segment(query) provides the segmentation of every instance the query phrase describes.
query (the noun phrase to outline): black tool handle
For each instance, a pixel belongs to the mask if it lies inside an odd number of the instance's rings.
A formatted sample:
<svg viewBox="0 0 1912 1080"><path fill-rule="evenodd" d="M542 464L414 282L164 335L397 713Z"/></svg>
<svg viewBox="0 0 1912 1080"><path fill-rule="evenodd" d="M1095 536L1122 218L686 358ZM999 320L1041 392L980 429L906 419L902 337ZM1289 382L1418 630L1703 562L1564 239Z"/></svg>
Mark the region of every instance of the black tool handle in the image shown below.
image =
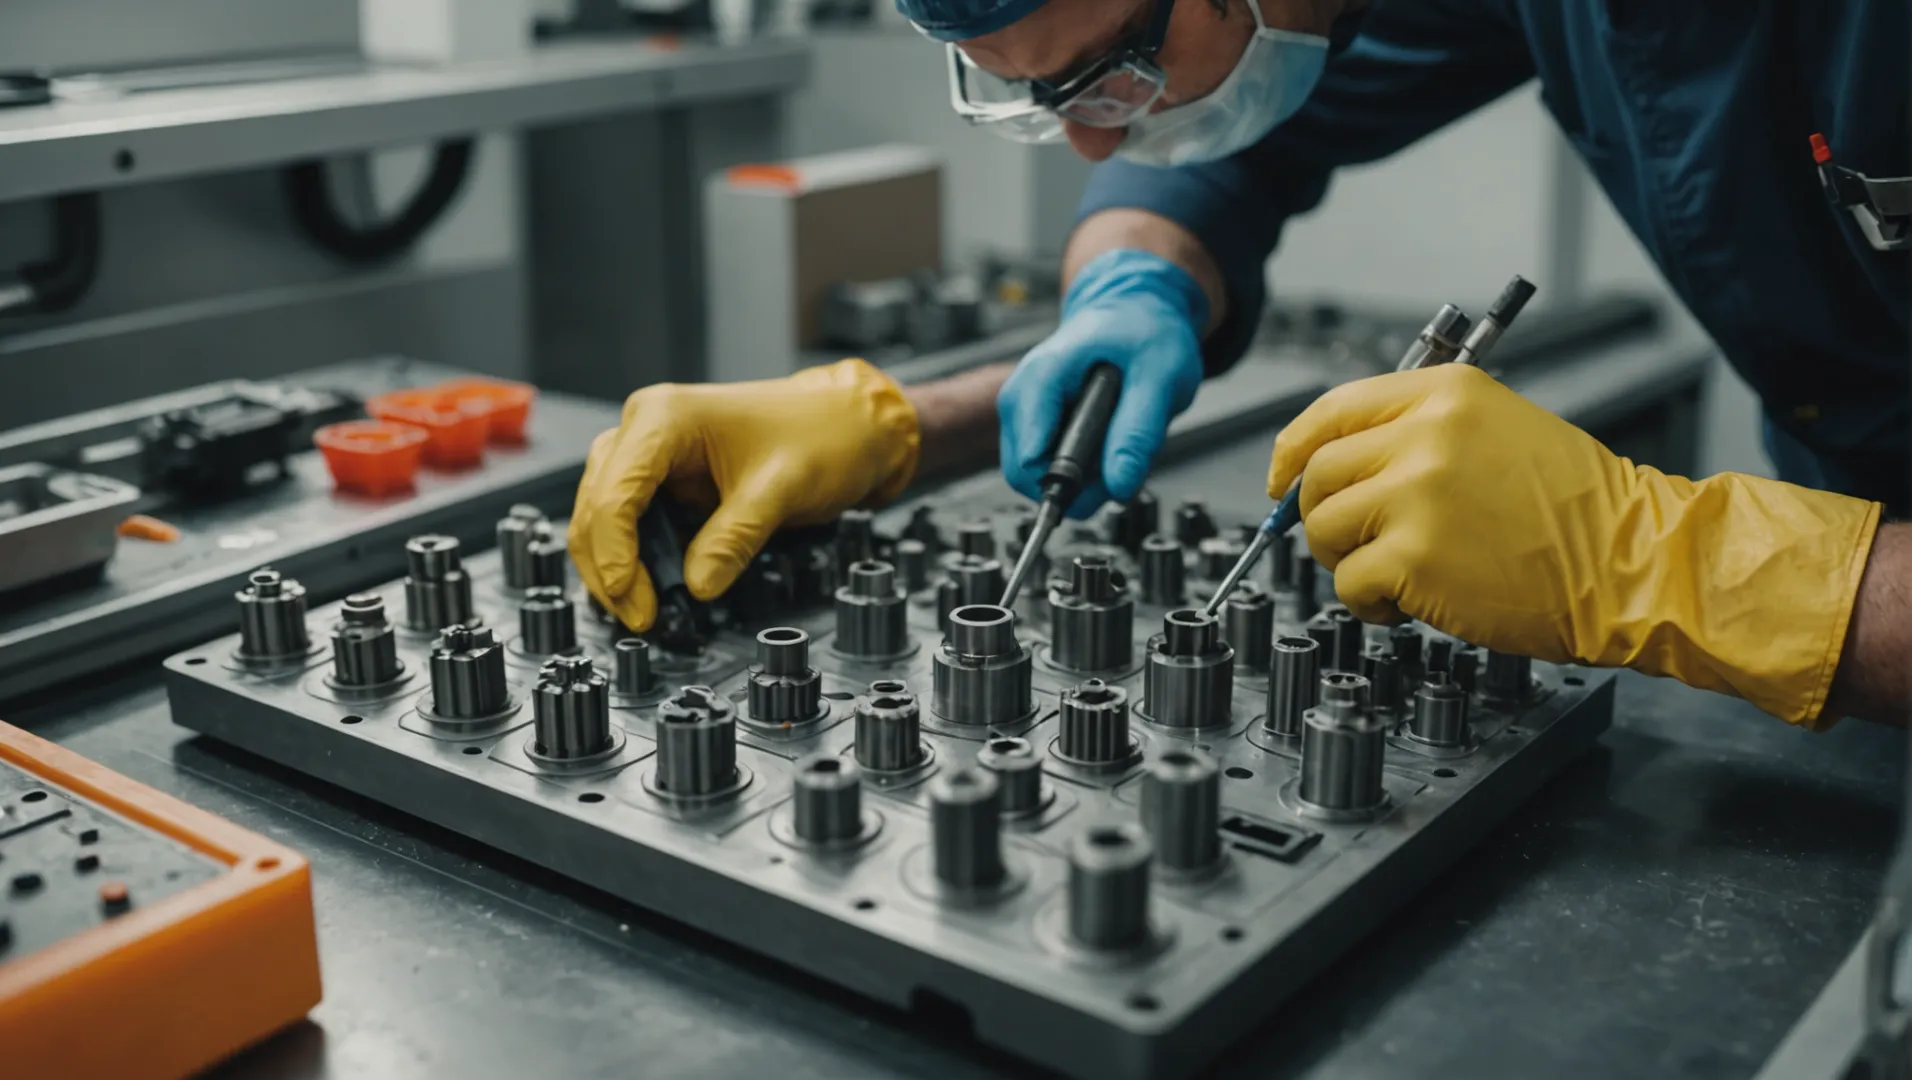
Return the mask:
<svg viewBox="0 0 1912 1080"><path fill-rule="evenodd" d="M1489 310L1488 316L1505 328L1511 325L1537 291L1536 286L1519 276L1515 276Z"/></svg>
<svg viewBox="0 0 1912 1080"><path fill-rule="evenodd" d="M1122 378L1120 369L1103 361L1091 367L1080 395L1066 420L1042 482L1045 494L1055 493L1059 500L1066 502L1074 499L1098 469L1112 416L1120 396Z"/></svg>

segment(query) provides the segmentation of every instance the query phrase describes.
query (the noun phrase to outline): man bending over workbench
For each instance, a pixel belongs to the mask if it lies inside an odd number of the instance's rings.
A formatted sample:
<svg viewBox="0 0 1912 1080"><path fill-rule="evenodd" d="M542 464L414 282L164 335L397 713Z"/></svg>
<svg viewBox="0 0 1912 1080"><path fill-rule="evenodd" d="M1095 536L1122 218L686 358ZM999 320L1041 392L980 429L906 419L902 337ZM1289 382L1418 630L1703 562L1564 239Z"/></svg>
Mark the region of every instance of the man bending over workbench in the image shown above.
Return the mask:
<svg viewBox="0 0 1912 1080"><path fill-rule="evenodd" d="M1904 724L1912 705L1912 529L1880 520L1908 509L1908 211L1912 206L1907 117L1908 6L1905 0L1754 0L1725 4L1602 0L894 0L925 35L949 43L953 102L968 119L1014 140L1067 142L1098 162L1065 258L1066 294L1060 328L1021 361L906 390L854 359L765 383L643 388L593 448L571 522L570 545L589 591L636 630L649 627L657 604L636 552L634 521L660 486L717 508L687 551L686 583L702 599L723 593L779 524L813 522L894 497L916 476L999 462L1014 488L1034 498L1058 421L1094 361L1115 363L1124 379L1097 482L1072 508L1077 517L1137 493L1173 416L1246 348L1264 303L1263 267L1288 219L1317 205L1336 166L1378 160L1538 76L1548 106L1682 299L1764 400L1767 447L1788 484L1730 473L1695 482L1631 463L1473 367L1450 365L1365 379L1326 393L1276 439L1266 491L1278 498L1299 475L1306 541L1352 612L1373 624L1413 617L1475 644L1556 662L1627 667L1742 697L1783 720L1817 729L1844 715Z"/></svg>

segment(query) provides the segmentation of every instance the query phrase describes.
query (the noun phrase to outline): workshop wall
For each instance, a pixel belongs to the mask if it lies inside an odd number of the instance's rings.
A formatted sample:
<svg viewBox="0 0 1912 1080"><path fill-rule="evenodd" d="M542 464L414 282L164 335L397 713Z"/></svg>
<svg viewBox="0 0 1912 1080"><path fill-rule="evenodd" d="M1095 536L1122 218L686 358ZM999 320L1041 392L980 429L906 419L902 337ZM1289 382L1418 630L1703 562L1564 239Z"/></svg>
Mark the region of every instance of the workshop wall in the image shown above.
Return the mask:
<svg viewBox="0 0 1912 1080"><path fill-rule="evenodd" d="M144 68L229 58L350 51L357 47L359 32L359 0L29 0L5 0L0 5L0 71L82 72L134 67Z"/></svg>
<svg viewBox="0 0 1912 1080"><path fill-rule="evenodd" d="M906 27L887 25L871 29L820 31L809 38L815 51L809 84L792 96L787 112L789 152L800 157L890 142L908 142L932 148L943 155L945 174L944 234L949 255L960 258L986 250L1021 255L1058 255L1064 245L1090 166L1062 146L1032 147L1011 143L970 126L950 110L942 47Z"/></svg>
<svg viewBox="0 0 1912 1080"><path fill-rule="evenodd" d="M347 266L305 240L291 219L278 168L127 187L102 196L103 254L95 287L75 309L60 315L0 319L0 365L9 392L0 398L0 428L227 377L268 376L360 356L399 353L511 376L528 373L517 138L501 135L482 138L462 193L415 249L376 267ZM226 56L347 56L358 50L360 0L165 0L163 33L145 14L110 19L105 0L6 0L0 7L0 66L47 56L44 65L68 71ZM335 162L329 170L336 203L353 220L371 220L402 202L415 187L427 155L423 148L398 148ZM49 240L45 203L0 204L0 267L43 257Z"/></svg>

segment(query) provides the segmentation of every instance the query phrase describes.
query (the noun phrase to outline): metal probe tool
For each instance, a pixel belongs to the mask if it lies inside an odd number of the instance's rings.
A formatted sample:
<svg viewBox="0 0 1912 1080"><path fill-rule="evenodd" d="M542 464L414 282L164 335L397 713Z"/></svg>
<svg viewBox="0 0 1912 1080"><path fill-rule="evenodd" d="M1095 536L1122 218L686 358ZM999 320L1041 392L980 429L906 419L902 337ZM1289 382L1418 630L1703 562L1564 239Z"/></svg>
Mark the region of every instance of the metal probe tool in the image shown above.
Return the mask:
<svg viewBox="0 0 1912 1080"><path fill-rule="evenodd" d="M1120 395L1122 373L1113 365L1105 362L1092 365L1080 395L1065 422L1041 483L1042 495L1035 525L1007 580L1000 606L1011 608L1036 559L1067 510L1099 467L1110 421Z"/></svg>
<svg viewBox="0 0 1912 1080"><path fill-rule="evenodd" d="M1466 316L1451 305L1444 305L1405 354L1396 370L1405 371L1451 362L1478 366L1536 292L1536 287L1518 275L1513 278L1481 321L1470 327ZM1300 500L1301 478L1297 477L1259 528L1251 542L1203 608L1204 613L1212 617L1276 539L1301 523Z"/></svg>

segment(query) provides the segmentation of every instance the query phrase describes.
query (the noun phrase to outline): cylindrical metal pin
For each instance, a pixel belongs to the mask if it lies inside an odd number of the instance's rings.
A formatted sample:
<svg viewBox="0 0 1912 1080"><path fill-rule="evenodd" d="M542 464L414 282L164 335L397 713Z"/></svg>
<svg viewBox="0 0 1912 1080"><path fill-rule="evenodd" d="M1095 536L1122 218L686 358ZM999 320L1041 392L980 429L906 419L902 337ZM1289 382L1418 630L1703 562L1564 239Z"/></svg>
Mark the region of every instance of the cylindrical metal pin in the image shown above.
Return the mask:
<svg viewBox="0 0 1912 1080"><path fill-rule="evenodd" d="M1365 627L1351 612L1344 608L1331 609L1330 616L1331 624L1334 630L1333 658L1329 670L1358 674L1361 656L1365 646Z"/></svg>
<svg viewBox="0 0 1912 1080"><path fill-rule="evenodd" d="M1186 498L1179 505L1175 514L1175 539L1183 548L1194 549L1204 540L1217 535L1219 530L1202 499Z"/></svg>
<svg viewBox="0 0 1912 1080"><path fill-rule="evenodd" d="M1274 606L1270 596L1253 583L1245 581L1237 587L1224 604L1222 610L1223 621L1222 638L1234 648L1238 663L1247 670L1261 673L1269 670L1274 632Z"/></svg>
<svg viewBox="0 0 1912 1080"><path fill-rule="evenodd" d="M1051 656L1057 665L1070 671L1105 671L1127 667L1132 659L1134 601L1118 583L1119 577L1109 560L1100 556L1078 556L1070 562L1068 583L1050 590Z"/></svg>
<svg viewBox="0 0 1912 1080"><path fill-rule="evenodd" d="M534 732L534 752L539 756L564 761L575 760L606 752L612 745L609 717L609 685L587 657L556 657L543 665L533 692Z"/></svg>
<svg viewBox="0 0 1912 1080"><path fill-rule="evenodd" d="M1158 533L1161 528L1161 515L1159 502L1150 491L1143 490L1133 499L1119 507L1112 517L1107 540L1133 557L1139 553L1142 543L1148 536Z"/></svg>
<svg viewBox="0 0 1912 1080"><path fill-rule="evenodd" d="M1267 551L1263 557L1269 568L1270 587L1278 593L1291 592L1295 586L1294 540L1291 533L1282 533L1273 537Z"/></svg>
<svg viewBox="0 0 1912 1080"><path fill-rule="evenodd" d="M861 775L857 763L836 755L821 752L797 762L792 805L793 828L797 836L808 843L827 845L855 839L862 831Z"/></svg>
<svg viewBox="0 0 1912 1080"><path fill-rule="evenodd" d="M877 561L859 561L848 565L846 584L837 590L835 597L836 632L835 641L837 650L846 656L873 659L897 655L908 648L907 617L907 595L897 587L894 570L889 563Z"/></svg>
<svg viewBox="0 0 1912 1080"><path fill-rule="evenodd" d="M1423 635L1413 624L1403 624L1390 628L1388 635L1389 650L1397 662L1404 686L1416 685L1424 676Z"/></svg>
<svg viewBox="0 0 1912 1080"><path fill-rule="evenodd" d="M921 541L913 539L902 539L897 542L894 548L897 569L901 575L903 588L906 592L913 593L921 591L929 586L929 551Z"/></svg>
<svg viewBox="0 0 1912 1080"><path fill-rule="evenodd" d="M1029 651L1016 641L1014 613L994 604L977 604L956 608L949 614L947 635L932 657L932 706L937 715L954 723L979 726L1014 722L1033 710L1032 665Z"/></svg>
<svg viewBox="0 0 1912 1080"><path fill-rule="evenodd" d="M1150 640L1145 660L1144 690L1148 718L1157 724L1184 729L1225 725L1230 717L1235 651L1220 639L1217 619L1194 610L1171 611L1165 618L1163 633Z"/></svg>
<svg viewBox="0 0 1912 1080"><path fill-rule="evenodd" d="M535 584L530 567L528 548L533 539L533 527L548 520L537 507L526 504L512 506L507 515L496 524L496 538L505 586L512 589L525 589Z"/></svg>
<svg viewBox="0 0 1912 1080"><path fill-rule="evenodd" d="M1449 663L1449 673L1454 682L1466 693L1470 695L1475 692L1479 662L1478 654L1470 650L1464 651L1457 650Z"/></svg>
<svg viewBox="0 0 1912 1080"><path fill-rule="evenodd" d="M1317 588L1317 565L1310 551L1303 545L1298 545L1293 560L1292 576L1294 593L1296 598L1296 618L1302 620L1312 619L1321 611Z"/></svg>
<svg viewBox="0 0 1912 1080"><path fill-rule="evenodd" d="M1391 716L1399 713L1403 706L1403 689L1399 666L1390 652L1379 646L1366 649L1361 659L1359 673L1370 683L1370 708Z"/></svg>
<svg viewBox="0 0 1912 1080"><path fill-rule="evenodd" d="M1273 662L1263 726L1272 734L1286 738L1300 737L1304 712L1316 706L1319 683L1319 662L1321 647L1315 639L1304 637L1282 637L1272 645Z"/></svg>
<svg viewBox="0 0 1912 1080"><path fill-rule="evenodd" d="M1040 758L1029 741L1019 738L999 738L988 741L978 756L977 763L995 775L999 782L1001 811L1010 815L1024 814L1036 810L1042 805L1044 792Z"/></svg>
<svg viewBox="0 0 1912 1080"><path fill-rule="evenodd" d="M1161 865L1175 871L1194 871L1212 865L1221 855L1219 827L1220 774L1213 759L1196 749L1170 749L1151 763L1143 778L1140 799L1140 818L1151 836Z"/></svg>
<svg viewBox="0 0 1912 1080"><path fill-rule="evenodd" d="M618 640L613 647L615 660L615 688L618 693L634 697L652 693L657 686L649 643L642 638L626 637Z"/></svg>
<svg viewBox="0 0 1912 1080"><path fill-rule="evenodd" d="M841 576L851 565L875 558L875 541L871 511L860 509L851 509L843 512L838 518L835 542L835 557L837 573Z"/></svg>
<svg viewBox="0 0 1912 1080"><path fill-rule="evenodd" d="M1409 736L1421 742L1436 747L1457 747L1465 744L1469 735L1467 712L1468 698L1445 672L1431 672L1415 693Z"/></svg>
<svg viewBox="0 0 1912 1080"><path fill-rule="evenodd" d="M556 533L547 522L534 527L532 537L526 549L525 557L530 586L547 586L563 588L566 584L569 553L565 539Z"/></svg>
<svg viewBox="0 0 1912 1080"><path fill-rule="evenodd" d="M577 648L576 619L573 604L560 587L540 585L528 588L519 609L521 642L524 653L535 655L553 655L571 652Z"/></svg>
<svg viewBox="0 0 1912 1080"><path fill-rule="evenodd" d="M462 567L459 540L449 536L427 534L411 538L406 545L408 575L404 580L406 603L406 625L413 630L436 631L454 625L470 625L473 615L471 580Z"/></svg>
<svg viewBox="0 0 1912 1080"><path fill-rule="evenodd" d="M1234 536L1214 536L1200 541L1197 547L1197 570L1200 577L1211 582L1220 581L1233 567L1245 551L1245 545Z"/></svg>
<svg viewBox="0 0 1912 1080"><path fill-rule="evenodd" d="M1505 706L1522 704L1531 696L1532 660L1526 656L1489 650L1482 685L1484 697L1489 701Z"/></svg>
<svg viewBox="0 0 1912 1080"><path fill-rule="evenodd" d="M433 711L441 716L454 719L476 719L500 712L509 700L503 652L490 629L452 625L442 631L430 655L430 669L433 697Z"/></svg>
<svg viewBox="0 0 1912 1080"><path fill-rule="evenodd" d="M1150 938L1150 872L1154 847L1147 832L1135 823L1097 824L1077 835L1069 844L1068 934L1076 943L1095 950L1125 950L1144 944Z"/></svg>
<svg viewBox="0 0 1912 1080"><path fill-rule="evenodd" d="M959 526L957 548L962 555L984 560L995 560L997 556L997 547L993 527L988 521L968 521Z"/></svg>
<svg viewBox="0 0 1912 1080"><path fill-rule="evenodd" d="M240 606L240 656L248 659L269 660L287 658L305 653L310 647L309 631L306 622L306 590L297 580L282 577L277 570L262 568L249 574L247 586L234 595Z"/></svg>
<svg viewBox="0 0 1912 1080"><path fill-rule="evenodd" d="M1144 539L1139 558L1142 600L1146 603L1161 606L1173 606L1181 604L1184 598L1186 569L1183 560L1183 549L1171 538L1157 534Z"/></svg>
<svg viewBox="0 0 1912 1080"><path fill-rule="evenodd" d="M1334 672L1322 676L1320 704L1304 716L1299 798L1307 804L1333 811L1363 811L1379 805L1383 797L1382 778L1386 726L1367 709L1368 682L1357 675Z"/></svg>
<svg viewBox="0 0 1912 1080"><path fill-rule="evenodd" d="M378 594L362 593L348 596L341 606L341 622L333 629L334 682L343 687L362 688L383 685L397 678L403 670L397 652L396 634L387 616L383 599Z"/></svg>
<svg viewBox="0 0 1912 1080"><path fill-rule="evenodd" d="M1059 731L1056 751L1068 761L1091 765L1110 765L1127 760L1132 753L1127 690L1093 678L1064 692L1061 697L1058 723Z"/></svg>
<svg viewBox="0 0 1912 1080"><path fill-rule="evenodd" d="M756 661L747 674L747 697L750 719L759 724L794 724L816 719L821 709L821 674L809 664L809 634L796 627L773 627L761 631L756 638Z"/></svg>
<svg viewBox="0 0 1912 1080"><path fill-rule="evenodd" d="M989 889L1001 884L1007 875L1001 846L1000 783L989 771L973 766L960 766L933 778L928 789L932 832L932 849L935 877L945 885L960 890Z"/></svg>
<svg viewBox="0 0 1912 1080"><path fill-rule="evenodd" d="M710 795L735 784L737 777L734 711L730 703L708 686L689 686L660 704L655 729L657 744L656 788L672 796L691 797Z"/></svg>
<svg viewBox="0 0 1912 1080"><path fill-rule="evenodd" d="M873 683L868 694L859 698L855 708L855 756L864 767L873 771L894 772L912 768L922 763L924 756L920 735L920 710L917 700L903 682L887 680Z"/></svg>

